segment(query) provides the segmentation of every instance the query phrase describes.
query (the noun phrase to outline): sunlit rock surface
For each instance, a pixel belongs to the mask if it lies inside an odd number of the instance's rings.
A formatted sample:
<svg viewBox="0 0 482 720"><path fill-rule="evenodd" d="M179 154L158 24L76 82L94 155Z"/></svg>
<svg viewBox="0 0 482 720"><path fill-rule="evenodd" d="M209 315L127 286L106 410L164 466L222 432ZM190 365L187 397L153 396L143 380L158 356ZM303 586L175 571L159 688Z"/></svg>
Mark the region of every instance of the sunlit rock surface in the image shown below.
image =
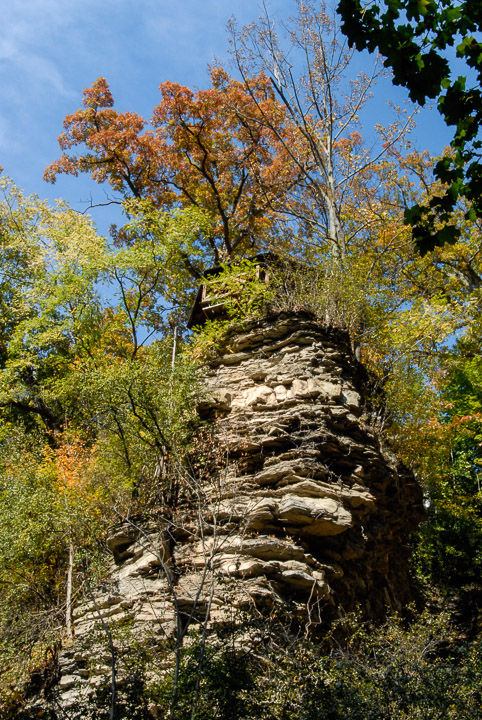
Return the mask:
<svg viewBox="0 0 482 720"><path fill-rule="evenodd" d="M283 313L230 328L205 371L207 394L198 411L213 423L218 455L215 471L192 491L192 507L177 519L160 517L158 521L130 520L113 529L108 544L113 556L108 581L93 590L91 598L76 608L74 615L76 641L60 655L61 676L57 700L63 708L80 707L94 687L108 684L111 660L101 619L107 627L127 627L131 638L156 637L159 643L177 637L189 623L208 623L211 628L231 620L236 609L254 607L261 612L285 605L295 609L299 618L316 606L318 618L359 607L368 618L382 618L387 608L399 609L411 600L408 566L408 537L422 517L422 497L412 475L398 465L395 459L379 442L366 420L367 376L362 366L355 360L346 334L323 325L307 313Z"/></svg>
<svg viewBox="0 0 482 720"><path fill-rule="evenodd" d="M382 617L387 607L398 610L411 599L408 572L408 536L422 518L422 495L412 476L398 464L392 454L382 449L376 435L366 423L367 375L352 353L348 337L339 330L327 328L306 313L287 313L232 327L206 373L210 396L200 411L216 420L216 432L226 455L226 466L211 512L218 517L219 537L226 533L226 546L219 540L214 562L226 576L257 578L264 588L270 586L275 597L301 597L303 592L323 598L345 610L359 605L368 617ZM293 559L284 559L291 546Z"/></svg>

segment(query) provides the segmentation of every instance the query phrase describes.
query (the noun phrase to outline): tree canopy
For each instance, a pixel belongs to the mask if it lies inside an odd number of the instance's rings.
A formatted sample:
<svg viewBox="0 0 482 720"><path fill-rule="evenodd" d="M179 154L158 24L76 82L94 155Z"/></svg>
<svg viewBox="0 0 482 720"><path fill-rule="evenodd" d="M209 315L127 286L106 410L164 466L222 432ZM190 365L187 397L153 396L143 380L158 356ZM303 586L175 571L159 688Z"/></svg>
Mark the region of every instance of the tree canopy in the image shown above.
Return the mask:
<svg viewBox="0 0 482 720"><path fill-rule="evenodd" d="M479 3L469 0L454 3L449 0L427 0L421 3L410 0L386 0L382 2L365 4L359 0L340 0L338 10L343 20L342 29L352 45L359 49L377 50L385 57L385 64L393 70L393 82L408 89L410 98L423 106L427 99L437 99L438 108L447 125L455 127L450 153L439 159L434 169L435 175L445 186L425 204L416 204L406 211L406 221L411 223L418 248L423 253L445 243L454 243L461 234L453 213L461 199L470 202L465 211L466 219L471 220L482 217L482 166L481 159L482 137L482 11Z"/></svg>
<svg viewBox="0 0 482 720"><path fill-rule="evenodd" d="M271 118L280 136L289 144L289 130L286 126L284 109L276 100L269 80L261 73L244 84L231 78L219 67L211 71L212 88L195 93L186 87L170 82L161 83L162 102L154 108L150 128L142 117L132 112L121 113L113 108L114 101L106 80L101 78L84 91L83 109L65 118L65 132L58 138L62 151L78 146L88 151L78 156L65 153L46 170L45 178L53 183L59 173L77 174L81 172L89 173L99 183L108 182L121 199L131 198L147 201L157 211L172 211L177 208L198 208L209 217L211 224L198 235L198 249L210 265L237 255L248 249L258 250L268 243L275 219L274 214L286 191L296 181L296 169L292 168L285 147L262 120L265 115ZM188 268L199 276L199 265L186 255L184 259Z"/></svg>

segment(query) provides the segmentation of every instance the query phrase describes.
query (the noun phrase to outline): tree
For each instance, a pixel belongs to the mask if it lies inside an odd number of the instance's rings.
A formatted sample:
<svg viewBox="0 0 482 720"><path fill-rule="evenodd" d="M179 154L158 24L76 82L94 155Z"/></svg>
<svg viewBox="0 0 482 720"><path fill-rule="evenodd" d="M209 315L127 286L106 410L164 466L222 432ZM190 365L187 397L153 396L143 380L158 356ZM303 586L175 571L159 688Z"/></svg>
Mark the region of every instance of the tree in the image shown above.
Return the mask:
<svg viewBox="0 0 482 720"><path fill-rule="evenodd" d="M82 416L76 385L79 372L135 358L146 345L172 331L166 316L186 311L188 293L193 289L193 278L183 262L184 253L202 262L195 244L200 231L211 228L204 215L194 208L176 211L171 215L157 212L148 233L144 231L148 215L132 221L143 226L144 237L133 245L115 249L96 233L91 220L60 203L53 209L37 197L27 197L6 178L1 178L0 224L2 231L0 242L0 300L2 311L0 326L0 413L5 421L18 422L31 428L39 423L48 434L48 441L54 445L56 435L73 416Z"/></svg>
<svg viewBox="0 0 482 720"><path fill-rule="evenodd" d="M7 179L2 177L0 300L5 307L1 328L0 425L0 572L2 676L0 710L1 717L31 669L41 664L46 653L72 634L71 609L74 598L102 566L104 529L126 515L174 506L180 494L183 464L191 438L198 425L196 410L197 385L194 364L177 356L181 339L174 346L170 334L163 339L163 318L169 310L167 303L185 289L187 271L180 261L179 248L188 247L199 228L194 210L176 212L171 219L159 215L156 239L143 239L131 246L114 249L95 233L91 220L59 203L54 209L35 196L27 198Z"/></svg>
<svg viewBox="0 0 482 720"><path fill-rule="evenodd" d="M63 412L55 395L54 385L65 373L82 345L95 343L95 328L99 318L100 300L96 283L99 278L99 267L96 263L105 246L104 240L98 237L90 220L71 210L61 203L52 208L35 196L27 197L4 176L0 181L2 196L0 204L0 255L1 259L0 284L2 315L0 334L1 352L0 406L13 420L22 421L38 417L50 432L58 430L63 422Z"/></svg>
<svg viewBox="0 0 482 720"><path fill-rule="evenodd" d="M461 236L453 215L461 198L469 202L465 216L470 221L482 217L482 165L481 160L482 84L482 12L479 4L471 0L463 0L454 5L450 0L426 0L420 3L409 0L385 0L365 6L360 0L341 0L337 8L343 20L342 29L351 44L360 50L379 50L385 58L385 65L392 69L394 83L407 88L412 101L424 105L427 99L437 98L439 110L448 126L455 126L451 152L440 159L435 168L435 176L445 184L443 190L424 205L417 204L406 211L406 221L412 225L414 237L421 254L445 243L453 243ZM454 77L459 60L466 65L465 74ZM455 61L451 48L455 48Z"/></svg>
<svg viewBox="0 0 482 720"><path fill-rule="evenodd" d="M439 378L439 409L422 431L420 442L420 468L425 478L430 500L428 519L422 528L417 551L418 560L423 575L449 588L463 588L478 582L482 560L482 495L481 482L482 460L482 399L480 342L471 329L456 345L446 363L445 373Z"/></svg>
<svg viewBox="0 0 482 720"><path fill-rule="evenodd" d="M260 20L239 32L233 22L231 32L234 58L249 93L249 75L260 71L267 75L293 129L289 147L268 115L260 108L263 122L279 138L299 174L299 181L288 196L284 214L298 219L303 234L308 236L319 248L328 248L334 265L346 271L352 261L350 257L353 248L359 248L370 235L370 224L376 221L391 169L384 161L399 155L412 122L411 117L395 115L393 123L388 127L376 126L374 148L362 139L360 114L369 100L380 69L375 62L370 74L354 72L353 52L349 51L335 23L329 16L324 5L319 9L311 2L297 2L297 14L279 28L266 9Z"/></svg>
<svg viewBox="0 0 482 720"><path fill-rule="evenodd" d="M78 156L65 154L46 169L45 178L53 183L58 173L76 174L87 171L98 182L108 182L121 197L147 201L155 211L171 211L177 208L196 208L206 213L212 223L209 228L200 228L196 243L198 251L212 264L247 251L258 250L268 243L268 237L275 221L274 209L296 179L283 145L261 121L263 113L269 116L283 138L287 137L284 108L276 101L269 81L262 73L248 81L249 91L219 68L211 70L212 88L194 93L187 88L171 82L161 84L162 101L154 110L150 129L146 129L147 122L135 113L121 113L113 109L114 101L106 80L101 78L84 92L83 108L64 120L65 132L58 138L62 151L77 146L85 146L87 153ZM202 270L196 257L187 253L183 257L185 265L197 278ZM135 210L131 202L128 210Z"/></svg>
<svg viewBox="0 0 482 720"><path fill-rule="evenodd" d="M284 45L268 15L239 34L232 26L235 57L243 82L234 81L220 68L211 69L212 89L195 93L174 83L161 85L162 101L155 109L150 130L136 114L115 112L108 84L101 79L85 92L84 109L66 118L60 142L64 151L79 145L88 151L78 156L65 154L48 168L45 176L52 181L58 172L90 172L97 182L107 182L124 197L132 196L125 206L131 219L117 239L132 246L142 240L157 247L164 234L169 212L176 210L197 210L198 232L191 232L189 242L183 241L181 232L158 258L158 267L165 261L176 267L170 278L183 278L184 288L191 288L187 275L198 279L207 265L269 247L330 268L325 280L337 296L328 319L341 316L338 307L352 290L355 275L359 298L374 291L384 272L382 258L408 242L398 219L404 200L400 188L400 167L407 180L420 160L405 160L412 117L396 113L390 127L376 126L376 146L370 147L361 137L359 115L370 96L379 68L351 79L353 54L324 10L319 11L311 4L299 3L298 14L288 27L288 42ZM360 299L360 318L366 303Z"/></svg>

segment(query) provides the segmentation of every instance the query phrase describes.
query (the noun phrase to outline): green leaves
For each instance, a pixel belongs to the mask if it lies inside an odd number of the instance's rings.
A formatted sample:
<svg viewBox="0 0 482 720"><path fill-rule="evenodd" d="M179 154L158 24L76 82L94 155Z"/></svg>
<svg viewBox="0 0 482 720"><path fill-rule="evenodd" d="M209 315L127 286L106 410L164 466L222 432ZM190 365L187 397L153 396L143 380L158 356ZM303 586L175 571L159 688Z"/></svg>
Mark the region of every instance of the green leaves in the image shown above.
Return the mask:
<svg viewBox="0 0 482 720"><path fill-rule="evenodd" d="M99 437L97 460L98 467L117 479L117 483L127 488L137 487L138 496L145 499L154 491L162 492L160 469L167 469L168 457L180 464L199 421L196 412L196 398L200 395L195 364L181 353L172 367L172 340L154 342L134 357L104 358L97 357L83 366L72 378L72 385L65 386L66 404L69 397L77 396L76 403L81 409L76 425L91 438Z"/></svg>
<svg viewBox="0 0 482 720"><path fill-rule="evenodd" d="M440 197L439 203L415 209L405 217L412 225L417 247L423 254L445 243L455 242L459 236L452 218L457 203L465 199L472 203L476 218L482 218L482 169L479 152L482 123L482 93L480 87L482 76L482 43L472 33L482 31L482 14L478 5L466 0L455 7L448 0L438 3L427 0L384 0L364 12L358 0L342 0L337 7L343 19L342 29L351 44L360 49L379 50L386 59L384 64L393 70L393 83L406 87L413 102L424 105L427 98L438 98L438 107L446 123L455 127L452 143L454 155L435 167L435 177L449 184L445 194L451 197L448 207ZM466 60L467 74L453 79L450 57L443 53L447 48L456 45L457 56ZM447 225L447 232L435 227L437 220ZM458 184L453 182L454 174L459 180Z"/></svg>
<svg viewBox="0 0 482 720"><path fill-rule="evenodd" d="M35 197L27 198L9 181L0 180L4 195L0 207L0 302L5 309L0 321L0 606L0 649L8 665L0 671L0 715L4 709L3 696L13 703L27 677L23 672L43 662L45 643L59 643L71 586L78 592L85 578L81 558L86 559L90 571L100 564L104 528L132 510L145 513L175 504L183 476L182 471L198 421L196 410L198 387L195 366L174 348L171 327L167 339L161 340L168 299L183 306L193 278L183 263L183 252L203 258L196 245L200 233L209 229L209 221L194 209L174 216L156 215L149 206L138 207L135 221L143 222L143 237L135 245L112 248L96 233L90 220L59 204L52 208ZM174 343L183 344L180 332Z"/></svg>
<svg viewBox="0 0 482 720"><path fill-rule="evenodd" d="M182 655L178 700L171 712L174 720L183 720L190 713L200 720L229 720L233 717L246 720L392 720L440 720L478 720L480 713L479 695L482 682L479 640L465 646L455 636L446 613L424 611L410 624L398 617L391 617L381 626L362 625L356 616L345 616L338 624L330 646L304 638L288 636L285 624L282 633L272 620L270 624L261 620L242 623L238 618L204 646L198 635L193 633ZM152 699L166 715L169 711L169 679L165 674L161 683L145 693L145 699ZM234 653L231 647L239 643L242 629L245 637L254 635L263 639L250 651ZM150 659L146 659L143 670L148 671Z"/></svg>

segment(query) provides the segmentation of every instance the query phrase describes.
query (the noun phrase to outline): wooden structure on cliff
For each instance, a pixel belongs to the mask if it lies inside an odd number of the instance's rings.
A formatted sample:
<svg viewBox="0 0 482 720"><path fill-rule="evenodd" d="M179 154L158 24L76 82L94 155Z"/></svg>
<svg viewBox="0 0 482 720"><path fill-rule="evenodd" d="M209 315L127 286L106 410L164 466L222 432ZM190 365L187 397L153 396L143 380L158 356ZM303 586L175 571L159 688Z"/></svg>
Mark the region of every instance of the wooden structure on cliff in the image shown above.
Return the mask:
<svg viewBox="0 0 482 720"><path fill-rule="evenodd" d="M192 307L187 324L188 328L201 327L208 320L217 319L222 318L224 314L226 297L234 295L232 290L228 293L214 293L210 287L209 283L202 283L199 288ZM261 253L247 259L254 267L257 279L261 282L268 284L270 280L270 268L281 263L280 259L278 255L274 253ZM216 266L205 271L204 276L207 279L216 277L223 273L226 268L235 267L238 261L233 261L224 265ZM241 268L239 275L239 284L242 285L243 281L243 272Z"/></svg>

